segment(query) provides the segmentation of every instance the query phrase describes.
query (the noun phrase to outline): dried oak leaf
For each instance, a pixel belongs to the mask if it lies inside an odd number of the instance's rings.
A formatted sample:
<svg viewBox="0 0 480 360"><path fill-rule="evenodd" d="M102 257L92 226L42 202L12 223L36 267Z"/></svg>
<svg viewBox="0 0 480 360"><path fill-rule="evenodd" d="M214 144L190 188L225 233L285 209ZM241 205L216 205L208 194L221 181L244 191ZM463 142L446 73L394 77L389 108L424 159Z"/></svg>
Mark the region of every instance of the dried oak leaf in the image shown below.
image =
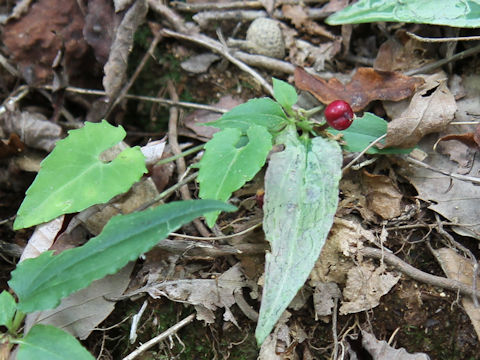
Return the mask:
<svg viewBox="0 0 480 360"><path fill-rule="evenodd" d="M29 84L46 82L52 75L52 64L63 43L65 50L65 57L70 77L80 77L80 73L84 76L85 71L82 66L88 59L88 44L83 40L82 29L85 22L76 0L40 0L29 8L27 13L18 20L8 21L3 30L2 41L8 48L10 53L18 63L23 76Z"/></svg>
<svg viewBox="0 0 480 360"><path fill-rule="evenodd" d="M316 76L308 74L303 68L297 67L294 74L295 84L298 89L310 92L322 103L327 104L335 100L340 99L349 102L354 112L364 109L372 100L385 100L398 101L406 98L412 95L417 87L424 83L423 78L406 76L399 73L391 72L381 72L377 71L372 68L358 68L348 84L344 84L335 78L333 78L327 81Z"/></svg>
<svg viewBox="0 0 480 360"><path fill-rule="evenodd" d="M282 6L282 11L285 17L290 20L295 27L297 29L312 35L317 35L325 37L329 39L334 40L336 36L319 24L311 19L305 9L303 5L291 5L287 4Z"/></svg>
<svg viewBox="0 0 480 360"><path fill-rule="evenodd" d="M413 97L408 107L398 118L394 118L388 125L387 136L385 141L386 147L402 147L407 148L415 146L424 135L444 130L453 118L457 108L454 96L447 87L445 79L442 74L435 74L428 77L425 83Z"/></svg>

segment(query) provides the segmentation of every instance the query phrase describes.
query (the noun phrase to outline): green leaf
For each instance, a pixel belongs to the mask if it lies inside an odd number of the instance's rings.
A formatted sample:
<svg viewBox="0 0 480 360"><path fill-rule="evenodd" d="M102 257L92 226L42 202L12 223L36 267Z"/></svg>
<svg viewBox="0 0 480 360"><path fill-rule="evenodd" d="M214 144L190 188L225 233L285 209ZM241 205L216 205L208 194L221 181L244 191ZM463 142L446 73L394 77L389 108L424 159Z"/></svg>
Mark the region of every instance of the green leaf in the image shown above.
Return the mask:
<svg viewBox="0 0 480 360"><path fill-rule="evenodd" d="M308 277L320 253L332 224L338 201L338 188L341 175L342 155L340 146L334 141L319 137L309 140L304 144L297 138L296 130L292 130L279 136L278 142L283 141L286 146L285 150L272 155L265 177L264 230L271 247L271 253L266 253L265 281L256 335L257 342L261 344L272 330L275 324Z"/></svg>
<svg viewBox="0 0 480 360"><path fill-rule="evenodd" d="M42 161L40 170L35 180L26 193L26 197L18 211L14 225L14 229L18 229L28 227L51 220L63 214L77 212L95 204L108 202L111 198L128 190L146 172L145 159L139 147L128 148L123 151L110 163L104 163L99 158L100 154L122 140L126 134L123 128L110 125L105 120L100 123L86 123L83 128L70 131L68 137L59 141L53 151Z"/></svg>
<svg viewBox="0 0 480 360"><path fill-rule="evenodd" d="M242 134L246 134L248 128L253 125L259 125L267 128L271 133L275 133L283 129L288 123L287 118L280 104L269 98L259 98L255 99L252 99L247 102L236 107L223 115L216 121L207 124L221 129L232 128L240 129Z"/></svg>
<svg viewBox="0 0 480 360"><path fill-rule="evenodd" d="M268 154L272 147L272 137L265 127L262 126L252 125L247 131L248 142L244 146L239 146L245 139L239 129L232 128L228 128L216 133L210 141L205 146L205 152L199 164L200 168L198 178L200 185L199 197L205 199L214 199L224 201L228 200L233 192L239 189L248 181L252 179L265 163ZM205 215L208 226L212 227L217 219L219 211Z"/></svg>
<svg viewBox="0 0 480 360"><path fill-rule="evenodd" d="M275 78L273 78L273 84L274 96L277 102L288 112L297 101L298 97L295 88L286 82Z"/></svg>
<svg viewBox="0 0 480 360"><path fill-rule="evenodd" d="M45 325L37 324L28 333L25 338L21 340L17 356L17 360L63 360L67 359L72 360L92 360L96 359L80 344L80 342L71 335L60 329L50 325Z"/></svg>
<svg viewBox="0 0 480 360"><path fill-rule="evenodd" d="M342 138L345 142L344 149L350 152L361 152L374 141L386 133L387 129L387 122L383 119L371 113L366 112L362 117L356 118L348 129L340 131L330 128L327 131L334 135L343 134ZM367 152L369 154L401 154L410 153L413 149L387 148L381 149L373 145ZM383 139L380 143L384 143Z"/></svg>
<svg viewBox="0 0 480 360"><path fill-rule="evenodd" d="M51 251L43 253L39 257L21 262L13 272L9 285L16 293L19 299L18 309L26 313L40 310L44 310L56 307L62 298L89 285L93 281L114 273L131 261L149 250L169 234L184 224L205 213L217 210L228 211L233 211L235 207L221 202L210 200L173 202L140 212L115 216L109 221L100 235L91 239L83 246L65 251L55 257Z"/></svg>
<svg viewBox="0 0 480 360"><path fill-rule="evenodd" d="M16 304L15 300L11 294L4 290L0 295L0 324L6 327L10 330L12 326L13 319L15 315L16 311Z"/></svg>
<svg viewBox="0 0 480 360"><path fill-rule="evenodd" d="M396 0L359 0L359 1L328 17L326 21L329 25L333 25L376 22L401 22L443 25L454 27L460 27L473 28L480 27L480 3L476 0L404 0L400 1Z"/></svg>

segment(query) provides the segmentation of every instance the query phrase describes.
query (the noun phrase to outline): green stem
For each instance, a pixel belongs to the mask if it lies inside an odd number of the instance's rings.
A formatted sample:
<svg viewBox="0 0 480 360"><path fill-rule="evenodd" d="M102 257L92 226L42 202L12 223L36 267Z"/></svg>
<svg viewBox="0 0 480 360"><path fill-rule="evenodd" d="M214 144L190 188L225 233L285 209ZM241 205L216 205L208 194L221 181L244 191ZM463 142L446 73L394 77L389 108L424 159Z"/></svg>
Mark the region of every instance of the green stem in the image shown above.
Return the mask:
<svg viewBox="0 0 480 360"><path fill-rule="evenodd" d="M9 330L12 334L16 334L25 317L26 314L18 310L17 310L13 320L11 328Z"/></svg>
<svg viewBox="0 0 480 360"><path fill-rule="evenodd" d="M160 165L168 163L176 160L180 158L185 157L193 153L195 153L203 149L205 145L206 144L202 144L197 146L196 146L189 149L179 154L163 159L157 162L156 165Z"/></svg>

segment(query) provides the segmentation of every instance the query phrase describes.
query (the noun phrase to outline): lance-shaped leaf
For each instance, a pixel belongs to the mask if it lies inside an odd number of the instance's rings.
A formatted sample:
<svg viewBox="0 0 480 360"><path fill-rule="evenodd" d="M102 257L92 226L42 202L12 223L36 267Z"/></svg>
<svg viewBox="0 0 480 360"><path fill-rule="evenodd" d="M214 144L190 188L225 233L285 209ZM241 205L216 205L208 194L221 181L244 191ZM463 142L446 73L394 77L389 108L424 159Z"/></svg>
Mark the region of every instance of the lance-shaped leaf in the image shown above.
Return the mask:
<svg viewBox="0 0 480 360"><path fill-rule="evenodd" d="M107 202L113 197L128 190L146 172L145 159L139 147L128 148L123 151L112 161L108 163L102 162L99 157L101 153L120 142L126 135L125 131L121 126L115 127L103 121L99 123L86 123L83 128L70 131L69 136L57 143L53 151L42 161L40 170L35 180L27 191L26 196L18 212L14 225L14 229L18 229L31 226L51 220L63 214L81 211L92 205Z"/></svg>
<svg viewBox="0 0 480 360"><path fill-rule="evenodd" d="M170 233L184 224L205 213L217 210L226 211L232 211L236 208L227 204L212 200L193 200L170 203L140 212L115 216L109 221L100 235L91 239L84 245L73 249L67 250L56 256L50 251L43 253L39 257L26 260L19 264L13 272L9 285L16 293L19 299L18 309L25 313L53 308L59 304L62 298L89 285L93 281L114 273L162 240Z"/></svg>
<svg viewBox="0 0 480 360"><path fill-rule="evenodd" d="M13 330L11 329L16 310L16 304L15 300L11 294L4 290L0 295L0 325L8 328L6 329Z"/></svg>
<svg viewBox="0 0 480 360"><path fill-rule="evenodd" d="M247 136L242 136L242 132L238 129L234 128L228 128L217 133L214 136L205 146L205 152L199 164L200 169L198 179L200 186L199 196L204 199L214 199L224 201L228 200L233 192L242 187L247 181L251 180L264 164L267 156L272 147L272 137L264 126L251 125L246 132ZM220 211L215 212L205 215L207 223L211 228L214 225Z"/></svg>
<svg viewBox="0 0 480 360"><path fill-rule="evenodd" d="M287 118L280 104L269 98L259 98L255 99L252 99L245 103L237 106L223 115L216 121L207 124L221 129L234 128L241 129L243 135L246 133L248 128L253 125L259 125L268 129L271 133L275 133L283 129L288 123Z"/></svg>
<svg viewBox="0 0 480 360"><path fill-rule="evenodd" d="M50 325L35 325L28 333L25 338L21 340L17 356L17 360L29 360L33 359L40 360L62 360L67 358L70 360L93 360L95 359L80 343L76 338L64 331Z"/></svg>
<svg viewBox="0 0 480 360"><path fill-rule="evenodd" d="M338 186L341 175L342 154L339 146L336 142L319 137L301 142L293 128L284 134L280 135L277 142L286 144L285 150L272 155L265 178L264 230L271 247L271 253L266 253L265 281L256 335L257 342L261 344L271 331L277 321L308 277L319 255L332 224L338 201Z"/></svg>

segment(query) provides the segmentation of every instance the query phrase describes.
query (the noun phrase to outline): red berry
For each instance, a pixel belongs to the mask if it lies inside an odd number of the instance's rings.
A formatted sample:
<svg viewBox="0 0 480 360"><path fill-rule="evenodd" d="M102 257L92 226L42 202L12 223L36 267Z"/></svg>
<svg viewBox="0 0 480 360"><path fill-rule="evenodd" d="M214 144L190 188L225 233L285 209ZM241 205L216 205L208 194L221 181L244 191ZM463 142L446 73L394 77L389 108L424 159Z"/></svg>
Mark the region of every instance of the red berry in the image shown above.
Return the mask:
<svg viewBox="0 0 480 360"><path fill-rule="evenodd" d="M350 105L346 102L342 100L335 100L327 106L324 112L325 117L328 124L332 127L337 130L344 130L348 128L352 123L354 118L354 114Z"/></svg>

